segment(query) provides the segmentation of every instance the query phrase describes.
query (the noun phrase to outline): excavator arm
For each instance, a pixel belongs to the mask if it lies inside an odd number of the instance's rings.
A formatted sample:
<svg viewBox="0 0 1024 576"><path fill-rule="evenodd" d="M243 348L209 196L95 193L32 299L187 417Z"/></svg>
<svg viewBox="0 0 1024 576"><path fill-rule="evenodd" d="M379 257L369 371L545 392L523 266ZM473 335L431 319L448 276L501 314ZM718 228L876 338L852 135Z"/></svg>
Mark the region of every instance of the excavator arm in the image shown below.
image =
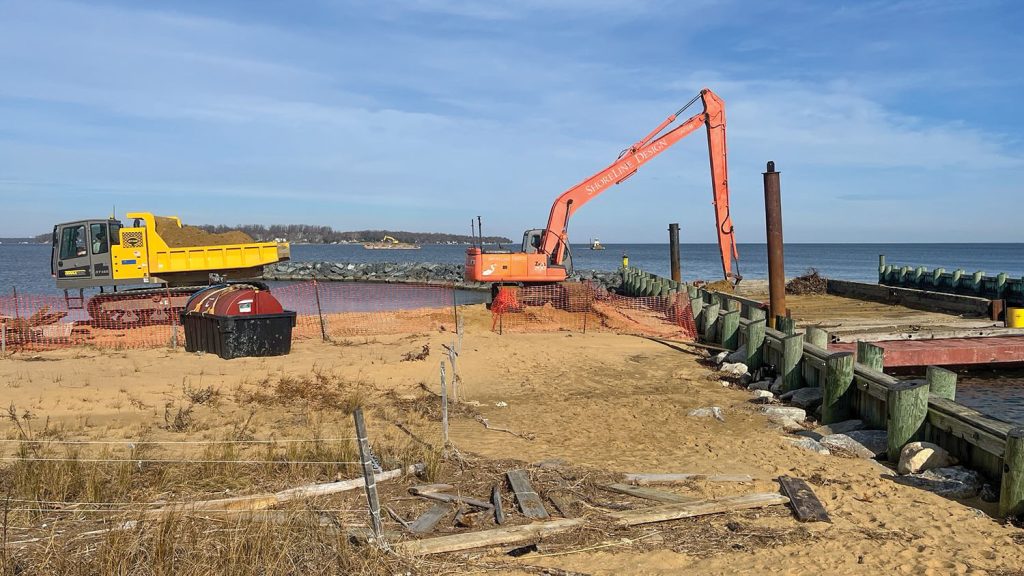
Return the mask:
<svg viewBox="0 0 1024 576"><path fill-rule="evenodd" d="M710 90L704 88L698 97L703 101L704 111L693 116L666 132L661 133L677 120L678 116L697 100L697 98L669 117L642 139L626 150L609 166L566 191L556 199L551 209L539 252L549 255L549 265L562 266L565 260L568 222L574 212L601 193L631 176L643 165L703 125L707 130L717 236L725 279L739 281L739 271L733 272L733 263L738 257L729 205L726 139L726 125L724 105L720 98Z"/></svg>

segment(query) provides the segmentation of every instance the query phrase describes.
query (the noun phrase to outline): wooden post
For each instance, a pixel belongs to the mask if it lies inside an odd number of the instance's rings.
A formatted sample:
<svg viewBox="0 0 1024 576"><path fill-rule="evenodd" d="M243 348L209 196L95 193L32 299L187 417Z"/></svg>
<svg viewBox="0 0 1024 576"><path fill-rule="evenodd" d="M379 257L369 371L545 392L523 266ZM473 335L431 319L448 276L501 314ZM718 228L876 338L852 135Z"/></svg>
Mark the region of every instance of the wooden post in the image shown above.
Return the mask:
<svg viewBox="0 0 1024 576"><path fill-rule="evenodd" d="M0 355L6 355L7 328L5 320L4 322L0 322Z"/></svg>
<svg viewBox="0 0 1024 576"><path fill-rule="evenodd" d="M740 310L734 309L727 312L720 317L721 325L721 342L722 346L731 350L737 350L739 337L738 331L740 316Z"/></svg>
<svg viewBox="0 0 1024 576"><path fill-rule="evenodd" d="M358 407L353 413L354 417L362 469L365 482L365 488L371 520L371 529L376 539L380 539L382 531L381 512L376 487L376 480L374 475L372 458L363 415L362 408Z"/></svg>
<svg viewBox="0 0 1024 576"><path fill-rule="evenodd" d="M767 316L766 312L763 308L753 307L748 308L748 318L751 320L766 320Z"/></svg>
<svg viewBox="0 0 1024 576"><path fill-rule="evenodd" d="M715 330L718 320L720 304L716 303L713 303L706 306L702 311L703 317L703 334L705 342L712 343L714 340Z"/></svg>
<svg viewBox="0 0 1024 576"><path fill-rule="evenodd" d="M704 305L703 299L698 292L698 296L690 298L691 310L694 322L698 329L703 325L702 316Z"/></svg>
<svg viewBox="0 0 1024 576"><path fill-rule="evenodd" d="M879 255L879 262L878 269L879 279L878 283L883 285L884 281L884 271L886 267L886 258L884 254Z"/></svg>
<svg viewBox="0 0 1024 576"><path fill-rule="evenodd" d="M444 360L442 360L440 366L440 384L441 400L442 426L443 446L447 447L449 443L448 428L448 400L446 380L446 368Z"/></svg>
<svg viewBox="0 0 1024 576"><path fill-rule="evenodd" d="M747 337L746 341L747 351L747 357L746 362L748 369L752 371L763 364L763 348L765 340L766 319L763 317L756 320L751 320L747 325Z"/></svg>
<svg viewBox="0 0 1024 576"><path fill-rule="evenodd" d="M857 341L857 352L856 359L857 363L864 365L873 370L879 372L883 372L884 358L884 349L871 343L862 341Z"/></svg>
<svg viewBox="0 0 1024 576"><path fill-rule="evenodd" d="M807 327L805 333L805 340L809 343L823 349L827 349L829 339L829 335L827 331L811 326L813 327Z"/></svg>
<svg viewBox="0 0 1024 576"><path fill-rule="evenodd" d="M826 425L847 420L853 415L852 396L849 390L853 381L854 359L853 352L838 352L826 358L825 378L823 386L822 423Z"/></svg>
<svg viewBox="0 0 1024 576"><path fill-rule="evenodd" d="M317 307L322 337L322 341L328 341L326 326L322 311L318 283L317 279L313 279L313 283L315 294L315 299Z"/></svg>
<svg viewBox="0 0 1024 576"><path fill-rule="evenodd" d="M927 383L919 382L915 383L902 383L888 391L887 400L887 422L888 444L887 456L890 461L897 461L901 450L906 444L917 439L928 412L928 400L929 388Z"/></svg>
<svg viewBox="0 0 1024 576"><path fill-rule="evenodd" d="M780 315L776 317L776 329L788 335L793 335L795 332L796 323L793 318Z"/></svg>
<svg viewBox="0 0 1024 576"><path fill-rule="evenodd" d="M783 379L783 391L790 391L803 387L803 381L801 372L799 366L803 352L803 336L799 334L795 334L787 336L782 339L783 349L783 358L781 372Z"/></svg>
<svg viewBox="0 0 1024 576"><path fill-rule="evenodd" d="M1019 516L1024 514L1024 427L1017 426L1011 429L1007 435L1002 478L999 510L1000 516Z"/></svg>
<svg viewBox="0 0 1024 576"><path fill-rule="evenodd" d="M935 366L928 366L926 373L926 380L929 386L931 395L951 400L955 400L957 377L955 372Z"/></svg>

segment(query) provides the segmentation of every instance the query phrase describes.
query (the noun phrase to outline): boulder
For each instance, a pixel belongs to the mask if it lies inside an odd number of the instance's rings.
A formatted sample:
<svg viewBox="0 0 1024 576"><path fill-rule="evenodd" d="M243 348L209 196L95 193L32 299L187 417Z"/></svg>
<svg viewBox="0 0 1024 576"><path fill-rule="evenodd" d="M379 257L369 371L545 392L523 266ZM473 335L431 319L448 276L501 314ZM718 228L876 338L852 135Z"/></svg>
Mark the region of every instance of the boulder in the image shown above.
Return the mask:
<svg viewBox="0 0 1024 576"><path fill-rule="evenodd" d="M748 390L769 390L772 382L769 380L758 380L751 383L747 386Z"/></svg>
<svg viewBox="0 0 1024 576"><path fill-rule="evenodd" d="M774 398L774 394L766 390L755 390L753 393L753 397L756 399L763 399L770 400Z"/></svg>
<svg viewBox="0 0 1024 576"><path fill-rule="evenodd" d="M805 429L801 427L799 430L795 430L792 432L794 435L803 437L810 438L821 443L823 436L812 430Z"/></svg>
<svg viewBox="0 0 1024 576"><path fill-rule="evenodd" d="M944 497L958 499L967 499L978 495L982 489L983 481L980 473L960 466L938 468L919 474L910 474L893 478L896 482L930 491Z"/></svg>
<svg viewBox="0 0 1024 576"><path fill-rule="evenodd" d="M864 424L862 420L853 419L855 420L848 420L827 425L820 426L814 429L814 431L822 435L837 434L844 434L848 432L864 429Z"/></svg>
<svg viewBox="0 0 1024 576"><path fill-rule="evenodd" d="M782 388L783 380L781 376L777 376L773 381L769 389L772 393L778 394Z"/></svg>
<svg viewBox="0 0 1024 576"><path fill-rule="evenodd" d="M956 459L940 446L926 442L912 442L903 447L900 454L897 470L900 474L917 474L931 469L948 467L957 463Z"/></svg>
<svg viewBox="0 0 1024 576"><path fill-rule="evenodd" d="M785 393L780 396L781 400L788 402L805 409L812 410L822 403L823 393L822 388L802 388L790 391Z"/></svg>
<svg viewBox="0 0 1024 576"><path fill-rule="evenodd" d="M713 407L704 407L691 410L688 414L688 416L695 417L712 417L724 423L724 415L722 409L719 407L715 406Z"/></svg>
<svg viewBox="0 0 1024 576"><path fill-rule="evenodd" d="M888 448L887 443L887 432L883 430L857 430L848 432L845 435L867 448L878 457L885 456Z"/></svg>
<svg viewBox="0 0 1024 576"><path fill-rule="evenodd" d="M871 459L875 458L877 454L867 447L845 434L829 434L821 437L820 443L831 451L846 454L860 458Z"/></svg>
<svg viewBox="0 0 1024 576"><path fill-rule="evenodd" d="M747 361L747 350L746 345L740 345L738 349L730 353L725 356L723 361L729 363L741 363Z"/></svg>
<svg viewBox="0 0 1024 576"><path fill-rule="evenodd" d="M822 455L829 455L830 453L828 449L824 447L814 439L805 437L802 437L798 439L787 439L792 445Z"/></svg>
<svg viewBox="0 0 1024 576"><path fill-rule="evenodd" d="M729 375L738 376L742 376L748 372L748 368L745 364L737 362L738 363L724 363L719 367L719 371L723 372Z"/></svg>
<svg viewBox="0 0 1024 576"><path fill-rule="evenodd" d="M781 423L785 420L792 420L800 423L806 419L806 411L800 408L780 406L764 406L759 409L762 413L767 415L769 420L776 423Z"/></svg>
<svg viewBox="0 0 1024 576"><path fill-rule="evenodd" d="M712 359L716 365L720 365L724 363L726 358L730 353L726 351L722 351L712 357Z"/></svg>

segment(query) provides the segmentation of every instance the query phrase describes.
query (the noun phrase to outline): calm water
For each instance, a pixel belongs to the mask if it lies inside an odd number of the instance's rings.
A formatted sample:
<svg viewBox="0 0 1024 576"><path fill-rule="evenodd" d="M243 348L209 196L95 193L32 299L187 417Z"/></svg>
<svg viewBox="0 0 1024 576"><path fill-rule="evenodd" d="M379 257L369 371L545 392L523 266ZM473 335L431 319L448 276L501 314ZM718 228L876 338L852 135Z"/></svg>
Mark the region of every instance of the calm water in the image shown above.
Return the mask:
<svg viewBox="0 0 1024 576"><path fill-rule="evenodd" d="M934 268L981 270L991 274L1005 272L1012 277L1024 277L1024 244L792 244L785 247L787 276L797 276L813 266L827 277L876 282L878 254L886 254L889 263ZM958 388L958 401L1000 418L1024 424L1024 371L1001 371L995 372L974 371L962 376ZM13 288L24 294L58 294L49 271L49 245L0 244L0 293L9 294ZM404 261L458 263L464 262L465 246L427 245L420 250L386 252L365 250L359 245L292 245L293 261L330 261L349 262ZM628 254L631 264L657 274L669 275L668 248L665 244L610 244L605 251L590 251L586 245L574 246L575 268L610 270L620 267L623 254ZM722 274L716 245L710 244L684 244L681 250L683 279L717 279ZM766 278L766 250L764 244L741 244L739 248L741 257L740 270L746 279Z"/></svg>
<svg viewBox="0 0 1024 576"><path fill-rule="evenodd" d="M1024 244L790 244L785 247L787 276L797 276L813 266L828 277L851 280L876 281L878 254L886 254L888 262L914 266L960 268L970 271L982 270L991 274L1005 272L1012 277L1024 277ZM293 261L335 261L342 262L405 261L451 263L463 263L466 246L444 245L426 245L420 250L385 251L367 250L356 244L346 245L292 245ZM56 294L49 268L50 249L48 245L0 244L0 293L8 293L15 287L19 292ZM585 245L573 246L575 268L612 270L620 267L623 254L629 254L630 264L663 276L669 276L668 246L664 244L609 244L604 251L592 251ZM716 244L684 244L681 249L683 279L716 279L721 277L721 267ZM740 272L748 279L765 278L767 273L765 244L740 244Z"/></svg>

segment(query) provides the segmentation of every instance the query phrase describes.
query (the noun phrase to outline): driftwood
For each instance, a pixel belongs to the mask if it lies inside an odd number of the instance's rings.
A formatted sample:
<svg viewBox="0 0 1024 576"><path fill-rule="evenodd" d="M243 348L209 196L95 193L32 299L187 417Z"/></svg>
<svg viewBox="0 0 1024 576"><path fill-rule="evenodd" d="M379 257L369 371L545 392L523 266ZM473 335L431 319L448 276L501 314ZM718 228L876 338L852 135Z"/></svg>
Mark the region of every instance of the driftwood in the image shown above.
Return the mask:
<svg viewBox="0 0 1024 576"><path fill-rule="evenodd" d="M495 523L499 525L504 524L505 520L505 516L502 504L500 487L497 485L492 486L491 503L494 508L494 517Z"/></svg>
<svg viewBox="0 0 1024 576"><path fill-rule="evenodd" d="M416 519L409 527L409 530L414 533L426 533L432 531L439 521L449 513L452 509L451 504L440 503L435 505Z"/></svg>
<svg viewBox="0 0 1024 576"><path fill-rule="evenodd" d="M415 556L457 551L483 547L503 545L521 542L540 537L544 535L567 531L584 523L584 519L559 519L540 523L499 528L489 530L444 536L421 540L407 541L392 545L393 550L399 553Z"/></svg>
<svg viewBox="0 0 1024 576"><path fill-rule="evenodd" d="M678 504L671 504L643 509L609 513L608 516L621 526L629 526L666 521L753 508L759 508L774 505L788 503L789 499L777 493L756 493L740 496Z"/></svg>
<svg viewBox="0 0 1024 576"><path fill-rule="evenodd" d="M445 503L458 504L463 504L490 511L493 507L491 503L474 498L440 492L426 491L418 492L414 492L410 489L413 494L420 497Z"/></svg>
<svg viewBox="0 0 1024 576"><path fill-rule="evenodd" d="M826 510L805 480L786 476L780 476L779 481L783 492L790 500L790 504L799 521L806 522L832 522Z"/></svg>
<svg viewBox="0 0 1024 576"><path fill-rule="evenodd" d="M689 473L629 473L624 475L626 480L634 484L675 483L685 483L693 481L726 482L749 482L753 480L752 476L741 474L722 474L712 475Z"/></svg>
<svg viewBox="0 0 1024 576"><path fill-rule="evenodd" d="M607 490L640 498L662 502L671 503L684 503L697 501L697 498L685 496L667 491L650 488L634 486L626 484L616 483L601 487Z"/></svg>

